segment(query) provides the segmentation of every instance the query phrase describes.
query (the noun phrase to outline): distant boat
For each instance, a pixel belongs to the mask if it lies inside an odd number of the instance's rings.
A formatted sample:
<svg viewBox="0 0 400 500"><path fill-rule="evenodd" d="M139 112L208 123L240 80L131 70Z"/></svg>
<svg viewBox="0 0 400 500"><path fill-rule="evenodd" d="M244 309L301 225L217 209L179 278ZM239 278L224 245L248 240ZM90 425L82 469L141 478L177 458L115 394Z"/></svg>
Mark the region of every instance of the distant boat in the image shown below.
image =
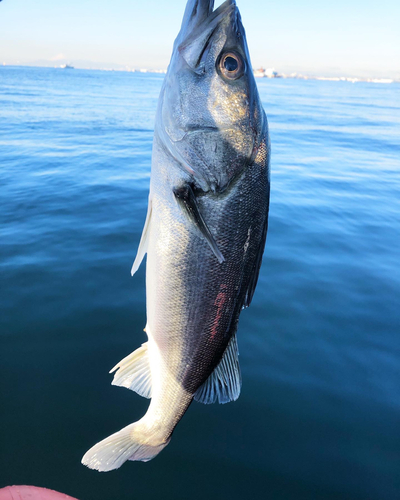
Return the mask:
<svg viewBox="0 0 400 500"><path fill-rule="evenodd" d="M394 80L392 79L370 79L367 81L374 83L380 83L389 84L394 82Z"/></svg>
<svg viewBox="0 0 400 500"><path fill-rule="evenodd" d="M71 65L67 64L64 64L59 67L62 69L73 69L75 68Z"/></svg>
<svg viewBox="0 0 400 500"><path fill-rule="evenodd" d="M254 70L254 76L260 78L260 77L264 77L265 75L265 69L261 67L262 68L260 68L256 70Z"/></svg>

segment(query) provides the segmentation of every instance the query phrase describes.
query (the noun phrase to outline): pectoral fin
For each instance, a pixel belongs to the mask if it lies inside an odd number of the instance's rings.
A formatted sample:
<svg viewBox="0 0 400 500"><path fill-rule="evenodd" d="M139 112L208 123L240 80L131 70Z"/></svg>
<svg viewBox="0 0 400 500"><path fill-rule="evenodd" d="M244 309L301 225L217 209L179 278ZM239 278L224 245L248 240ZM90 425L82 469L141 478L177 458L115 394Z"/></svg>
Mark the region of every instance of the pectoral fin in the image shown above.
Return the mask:
<svg viewBox="0 0 400 500"><path fill-rule="evenodd" d="M226 260L225 259L220 251L216 242L200 212L195 195L190 185L187 184L174 190L174 195L180 207L184 210L190 221L196 225L206 240L220 264Z"/></svg>

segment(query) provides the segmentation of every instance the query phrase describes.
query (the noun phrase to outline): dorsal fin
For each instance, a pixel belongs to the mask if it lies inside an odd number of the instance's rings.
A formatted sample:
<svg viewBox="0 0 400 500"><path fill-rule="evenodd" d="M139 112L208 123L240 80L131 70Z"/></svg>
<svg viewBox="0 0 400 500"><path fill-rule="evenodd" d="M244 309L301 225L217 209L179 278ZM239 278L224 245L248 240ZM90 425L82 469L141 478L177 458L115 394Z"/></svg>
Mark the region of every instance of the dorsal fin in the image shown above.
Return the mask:
<svg viewBox="0 0 400 500"><path fill-rule="evenodd" d="M243 304L243 308L249 307L253 298L259 275L266 241L268 226L268 218L270 190L268 179L268 184L266 213L262 230L261 238L260 238L257 250L257 254L252 267L246 289L246 292ZM269 173L269 166L270 148L268 136L268 130L265 131L266 137L260 144L254 163L257 167L266 168Z"/></svg>
<svg viewBox="0 0 400 500"><path fill-rule="evenodd" d="M257 255L252 268L250 277L246 292L245 299L244 298L243 308L249 307L253 298L257 283L262 262L267 233L268 225L268 219L266 219L263 229L258 249L257 250Z"/></svg>
<svg viewBox="0 0 400 500"><path fill-rule="evenodd" d="M232 337L219 364L203 385L195 392L194 399L197 401L206 404L210 404L218 402L222 404L237 400L240 394L241 388L241 375L238 357L239 354L236 335L236 332Z"/></svg>

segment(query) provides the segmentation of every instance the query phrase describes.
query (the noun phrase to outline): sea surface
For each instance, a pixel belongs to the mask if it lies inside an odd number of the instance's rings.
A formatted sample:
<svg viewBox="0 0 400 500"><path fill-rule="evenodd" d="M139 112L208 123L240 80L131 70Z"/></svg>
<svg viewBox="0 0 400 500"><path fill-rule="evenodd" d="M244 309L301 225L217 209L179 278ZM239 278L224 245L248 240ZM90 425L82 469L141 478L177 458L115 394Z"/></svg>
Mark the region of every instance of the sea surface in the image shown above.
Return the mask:
<svg viewBox="0 0 400 500"><path fill-rule="evenodd" d="M129 391L111 386L110 368L145 341L145 265L132 279L130 272L146 215L155 111L163 76L152 74L11 67L0 68L0 485L29 484L60 490L81 500L181 500L308 499L395 500L400 495L400 84L258 79L259 91L269 119L272 144L272 186L269 233L258 287L251 307L242 314L238 334L243 381L242 395L236 403L208 406L194 403L178 426L168 447L151 463L128 463L116 472L101 474L80 465L81 457L94 443L143 416L149 402Z"/></svg>

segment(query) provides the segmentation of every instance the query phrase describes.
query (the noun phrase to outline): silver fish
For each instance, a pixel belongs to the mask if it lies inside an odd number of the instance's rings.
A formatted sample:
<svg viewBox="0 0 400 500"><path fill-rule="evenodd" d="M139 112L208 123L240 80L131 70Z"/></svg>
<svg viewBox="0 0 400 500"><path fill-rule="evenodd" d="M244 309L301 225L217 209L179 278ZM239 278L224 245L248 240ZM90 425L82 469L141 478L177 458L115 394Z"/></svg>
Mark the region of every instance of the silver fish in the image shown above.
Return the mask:
<svg viewBox="0 0 400 500"><path fill-rule="evenodd" d="M214 0L188 0L181 29L175 42L172 57L159 100L154 139L148 213L138 251L132 270L133 275L147 252L147 342L117 365L113 384L131 389L152 400L144 417L97 444L86 453L81 462L91 468L106 472L118 468L127 460L149 461L169 443L174 429L194 399L204 403L225 403L239 398L241 383L236 334L240 311L250 305L258 279L267 232L270 184L269 171L270 144L267 121L256 87L241 18L234 0L228 0L214 11Z"/></svg>

